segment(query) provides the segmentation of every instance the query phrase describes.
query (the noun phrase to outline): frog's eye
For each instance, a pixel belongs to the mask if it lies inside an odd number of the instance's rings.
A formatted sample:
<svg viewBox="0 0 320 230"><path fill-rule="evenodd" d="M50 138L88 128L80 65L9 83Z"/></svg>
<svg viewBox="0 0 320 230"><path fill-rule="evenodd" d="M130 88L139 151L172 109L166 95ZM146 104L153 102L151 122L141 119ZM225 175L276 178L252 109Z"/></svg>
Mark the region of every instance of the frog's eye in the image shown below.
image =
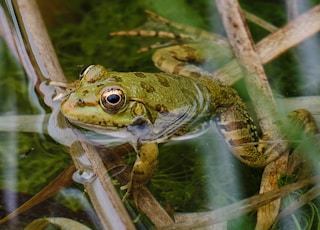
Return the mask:
<svg viewBox="0 0 320 230"><path fill-rule="evenodd" d="M81 80L88 72L88 71L94 67L94 65L91 65L87 67L82 69L82 70L79 75L79 79Z"/></svg>
<svg viewBox="0 0 320 230"><path fill-rule="evenodd" d="M125 95L122 89L118 87L109 87L105 89L102 91L100 99L100 104L102 107L107 113L114 114L116 113L124 107L126 100Z"/></svg>

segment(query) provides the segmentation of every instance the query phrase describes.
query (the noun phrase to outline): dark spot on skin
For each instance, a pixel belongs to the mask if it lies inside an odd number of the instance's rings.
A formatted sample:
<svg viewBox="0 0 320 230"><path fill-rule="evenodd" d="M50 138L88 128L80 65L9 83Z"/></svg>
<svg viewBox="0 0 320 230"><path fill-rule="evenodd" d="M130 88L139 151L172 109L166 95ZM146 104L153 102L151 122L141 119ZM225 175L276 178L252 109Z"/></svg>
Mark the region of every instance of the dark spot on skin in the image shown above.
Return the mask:
<svg viewBox="0 0 320 230"><path fill-rule="evenodd" d="M155 31L155 34L154 32L153 37L158 37L159 35L159 31Z"/></svg>
<svg viewBox="0 0 320 230"><path fill-rule="evenodd" d="M222 98L228 98L229 97L229 93L225 90L223 88L220 92L221 99Z"/></svg>
<svg viewBox="0 0 320 230"><path fill-rule="evenodd" d="M95 87L99 88L105 85L103 84L99 84Z"/></svg>
<svg viewBox="0 0 320 230"><path fill-rule="evenodd" d="M85 98L86 94L90 93L89 92L88 90L84 90L83 89L82 94Z"/></svg>
<svg viewBox="0 0 320 230"><path fill-rule="evenodd" d="M121 77L115 75L111 75L113 76L109 79L110 81L121 82L123 81Z"/></svg>
<svg viewBox="0 0 320 230"><path fill-rule="evenodd" d="M181 79L181 75L174 74L170 74L170 78L176 79L176 80L180 81ZM170 86L170 85L169 84L169 86Z"/></svg>
<svg viewBox="0 0 320 230"><path fill-rule="evenodd" d="M96 123L99 125L106 126L107 122L104 120L100 120Z"/></svg>
<svg viewBox="0 0 320 230"><path fill-rule="evenodd" d="M181 35L177 34L175 34L174 37L176 40L181 40Z"/></svg>
<svg viewBox="0 0 320 230"><path fill-rule="evenodd" d="M143 73L139 72L135 72L134 75L137 77L142 78L146 78L146 75Z"/></svg>
<svg viewBox="0 0 320 230"><path fill-rule="evenodd" d="M236 139L232 139L228 141L231 146L238 146L245 143L249 143L253 141L252 140L251 137L242 137L244 138Z"/></svg>
<svg viewBox="0 0 320 230"><path fill-rule="evenodd" d="M96 82L96 79L88 79L87 82L92 84Z"/></svg>
<svg viewBox="0 0 320 230"><path fill-rule="evenodd" d="M252 162L253 160L251 159L254 159L250 156L244 155L240 155L240 158L245 160L246 161Z"/></svg>
<svg viewBox="0 0 320 230"><path fill-rule="evenodd" d="M140 83L140 84L142 88L144 88L147 92L148 93L153 93L155 90L153 86L147 83L143 82Z"/></svg>
<svg viewBox="0 0 320 230"><path fill-rule="evenodd" d="M190 72L190 76L194 78L198 78L202 75L200 73L194 72Z"/></svg>
<svg viewBox="0 0 320 230"><path fill-rule="evenodd" d="M172 72L176 74L179 74L181 70L182 69L188 64L182 63L178 63L180 64L177 64L174 68Z"/></svg>
<svg viewBox="0 0 320 230"><path fill-rule="evenodd" d="M144 175L144 172L142 171L138 171L137 169L132 172L136 175Z"/></svg>
<svg viewBox="0 0 320 230"><path fill-rule="evenodd" d="M162 56L163 57L161 57L157 60L155 64L157 65L155 66L162 66L162 65L166 60L166 58Z"/></svg>
<svg viewBox="0 0 320 230"><path fill-rule="evenodd" d="M122 124L123 125L115 124L115 127L122 128L126 127L126 126Z"/></svg>
<svg viewBox="0 0 320 230"><path fill-rule="evenodd" d="M164 105L162 104L158 104L155 106L155 110L162 114L168 114L169 112L168 108Z"/></svg>
<svg viewBox="0 0 320 230"><path fill-rule="evenodd" d="M220 129L222 129L228 132L240 129L246 129L248 127L248 123L244 121L231 121L228 123L223 125L221 124L218 125Z"/></svg>
<svg viewBox="0 0 320 230"><path fill-rule="evenodd" d="M176 51L169 51L170 56L175 57L173 58L177 58L178 54ZM181 48L182 48L182 47L181 46Z"/></svg>
<svg viewBox="0 0 320 230"><path fill-rule="evenodd" d="M194 48L189 46L182 46L183 50L187 53L196 53L197 51L198 50Z"/></svg>
<svg viewBox="0 0 320 230"><path fill-rule="evenodd" d="M166 87L170 87L170 85L167 79L167 77L166 79L163 75L155 73L157 74L154 75L158 78L157 79L162 86Z"/></svg>

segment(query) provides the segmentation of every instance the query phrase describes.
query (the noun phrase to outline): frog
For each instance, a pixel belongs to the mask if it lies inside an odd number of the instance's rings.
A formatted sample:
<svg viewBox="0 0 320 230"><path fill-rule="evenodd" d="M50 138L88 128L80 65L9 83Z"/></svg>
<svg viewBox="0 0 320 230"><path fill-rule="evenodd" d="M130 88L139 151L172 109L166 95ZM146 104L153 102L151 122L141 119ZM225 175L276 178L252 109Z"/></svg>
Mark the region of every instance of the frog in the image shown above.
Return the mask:
<svg viewBox="0 0 320 230"><path fill-rule="evenodd" d="M106 135L122 139L132 145L137 157L132 169L130 181L122 189L128 190L122 200L126 200L132 194L136 208L138 207L139 193L140 189L148 183L156 171L158 164L159 144L170 141L190 139L202 135L214 124L224 140L231 153L246 165L257 168L263 167L280 157L284 153L286 146L281 141L273 142L269 141L268 135L260 135L252 117L249 113L246 105L236 90L221 81L212 79L212 74L200 67L187 62L202 62L207 59L215 59L217 55L207 49L212 48L218 52L218 56L225 54L230 56L230 48L225 39L202 32L212 42L204 43L181 44L158 49L152 54L152 59L155 64L162 72L121 72L111 71L100 65L90 65L80 73L80 80L70 85L61 97L62 101L60 109L63 115L74 125ZM297 109L288 116L293 120L309 134L319 133L318 128L314 119L309 111L302 109ZM153 31L121 31L113 35L146 36L155 36ZM171 24L179 29L185 28L178 24L173 24L155 14L148 12L155 19L167 25ZM178 37L170 33L155 33L169 37ZM63 82L57 86L67 86ZM187 27L186 32L191 30Z"/></svg>
<svg viewBox="0 0 320 230"><path fill-rule="evenodd" d="M194 138L204 133L214 123L230 150L239 160L252 167L263 167L278 158L282 153L281 143L267 144L258 134L257 128L252 119L245 104L235 89L201 75L195 72L189 76L182 76L176 73L158 72L154 73L136 72L120 72L110 71L101 65L91 65L81 72L80 80L62 101L60 109L63 115L74 125L106 135L119 138L131 144L138 155L132 170L130 182L122 188L127 190L124 199L132 195L136 206L138 207L139 190L148 183L156 171L158 163L159 144L170 141Z"/></svg>

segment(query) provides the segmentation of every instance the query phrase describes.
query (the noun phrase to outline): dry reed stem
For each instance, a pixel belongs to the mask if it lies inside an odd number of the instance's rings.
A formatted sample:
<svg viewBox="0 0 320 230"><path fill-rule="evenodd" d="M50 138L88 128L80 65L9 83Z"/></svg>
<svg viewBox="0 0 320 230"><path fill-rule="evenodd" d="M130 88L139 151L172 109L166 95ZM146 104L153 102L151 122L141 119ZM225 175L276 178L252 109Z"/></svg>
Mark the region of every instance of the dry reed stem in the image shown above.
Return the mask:
<svg viewBox="0 0 320 230"><path fill-rule="evenodd" d="M295 46L316 33L320 30L320 5L317 5L297 18L275 32L266 37L256 44L256 51L260 58L262 64L266 64L291 48ZM236 61L232 61L214 73L214 78L218 79L228 85L232 85L238 80L242 77L241 69L238 67L238 63Z"/></svg>
<svg viewBox="0 0 320 230"><path fill-rule="evenodd" d="M279 29L277 27L257 16L247 11L243 10L243 13L246 19L250 21L264 29L270 32L275 32Z"/></svg>
<svg viewBox="0 0 320 230"><path fill-rule="evenodd" d="M267 77L264 70L252 38L245 21L239 4L237 0L216 0L218 8L222 17L223 23L231 45L232 46L238 61L245 76L245 81L247 86L247 90L250 96L253 100L253 104L263 133L267 135L268 139L277 141L281 139L281 135L280 131L275 124L277 112L277 109ZM266 166L261 180L260 193L264 193L278 188L278 180L280 176L286 172L286 167L288 160L288 144L283 142L281 149L276 150L283 153L281 157ZM277 216L280 206L280 199L278 199L258 209L256 229L268 229L274 222Z"/></svg>
<svg viewBox="0 0 320 230"><path fill-rule="evenodd" d="M35 2L31 0L27 1L15 0L14 5L15 9L19 11L17 13L18 19L25 23L24 27L19 28L26 34L30 33L30 38L29 45L33 51L33 55L28 56L30 57L32 62L37 64L38 69L42 75L46 78L53 79L57 81L61 81L66 80L63 73L62 69L53 48L51 41L47 32L46 31L45 26L43 22L42 17ZM33 44L31 43L33 40Z"/></svg>

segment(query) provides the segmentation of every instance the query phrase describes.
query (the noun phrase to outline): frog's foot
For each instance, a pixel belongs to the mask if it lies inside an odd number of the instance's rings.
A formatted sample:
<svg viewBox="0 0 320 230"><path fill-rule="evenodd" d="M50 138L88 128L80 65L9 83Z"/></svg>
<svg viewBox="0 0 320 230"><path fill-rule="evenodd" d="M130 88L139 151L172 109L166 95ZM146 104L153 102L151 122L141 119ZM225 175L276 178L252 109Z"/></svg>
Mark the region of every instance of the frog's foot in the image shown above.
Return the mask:
<svg viewBox="0 0 320 230"><path fill-rule="evenodd" d="M291 122L294 127L299 129L303 131L303 135L308 136L312 136L318 133L319 133L319 129L315 120L313 116L308 110L302 109L298 109L293 111L288 114L288 118L289 118Z"/></svg>
<svg viewBox="0 0 320 230"><path fill-rule="evenodd" d="M130 195L130 190L128 190L129 185L128 187L128 185L130 182L129 183L125 185L120 187L120 190L127 190L125 194L122 199L122 202L125 202Z"/></svg>
<svg viewBox="0 0 320 230"><path fill-rule="evenodd" d="M50 81L49 84L57 88L64 89L61 91L60 89L59 91L55 97L53 99L54 101L61 100L65 98L76 90L80 85L80 81L70 82L62 82Z"/></svg>
<svg viewBox="0 0 320 230"><path fill-rule="evenodd" d="M120 187L121 190L127 190L125 194L122 199L123 203L124 202L132 195L133 197L134 203L137 209L138 207L139 209L139 202L138 204L139 196L140 185L139 187L134 187L132 186L132 182L130 181L129 183L125 185Z"/></svg>

